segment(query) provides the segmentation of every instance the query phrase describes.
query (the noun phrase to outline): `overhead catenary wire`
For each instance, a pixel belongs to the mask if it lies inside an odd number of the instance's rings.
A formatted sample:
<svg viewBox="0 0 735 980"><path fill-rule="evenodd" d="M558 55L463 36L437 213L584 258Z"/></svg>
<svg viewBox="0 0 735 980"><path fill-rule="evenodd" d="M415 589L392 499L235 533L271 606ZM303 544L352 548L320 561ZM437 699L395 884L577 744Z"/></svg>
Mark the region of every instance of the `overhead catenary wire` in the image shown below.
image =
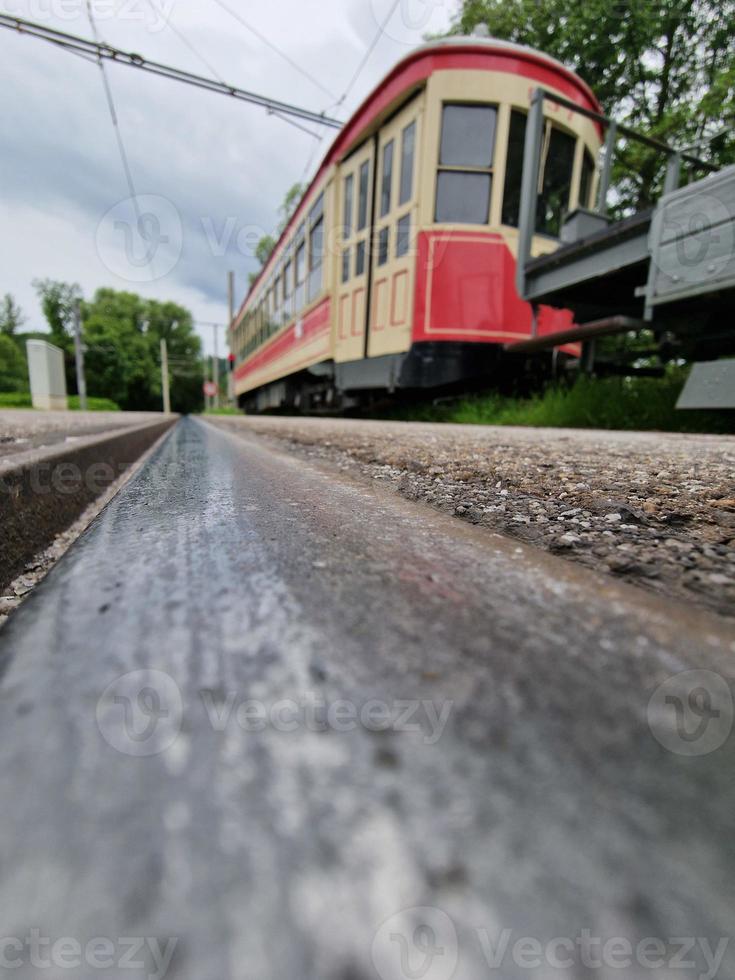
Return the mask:
<svg viewBox="0 0 735 980"><path fill-rule="evenodd" d="M207 69L218 83L226 85L224 79L215 67L203 54L172 21L170 15L166 22L167 27L172 31L187 48ZM269 110L269 114L273 115L314 138L319 140L319 135L306 127L279 112ZM155 15L156 12L152 0L144 0Z"/></svg>
<svg viewBox="0 0 735 980"><path fill-rule="evenodd" d="M394 0L379 27L342 94L337 101L326 108L325 112L341 107L349 95L360 76L376 47L388 24L402 0ZM307 159L299 182L303 183L310 172L314 157L325 135L323 130L318 138L319 142L315 146L312 152Z"/></svg>
<svg viewBox="0 0 735 980"><path fill-rule="evenodd" d="M203 89L257 105L273 112L341 130L343 122L321 113L268 97L158 62L147 59L136 53L124 51L113 46L55 30L40 24L10 15L0 13L0 27L13 30L51 43L69 52L90 55Z"/></svg>
<svg viewBox="0 0 735 980"><path fill-rule="evenodd" d="M379 24L378 29L341 96L333 106L327 107L331 110L340 107L346 99L356 83L384 33L387 26L399 5L402 0L394 0L389 9L383 21Z"/></svg>
<svg viewBox="0 0 735 980"><path fill-rule="evenodd" d="M312 166L315 157L324 139L325 131L322 130L321 134L316 134L317 141L312 148L312 150L307 159L298 183L303 184L307 178Z"/></svg>
<svg viewBox="0 0 735 980"><path fill-rule="evenodd" d="M335 98L334 93L324 86L317 77L302 67L258 29L248 22L239 11L235 10L222 0L213 0L217 5L237 21L264 44L278 55L295 70L331 98Z"/></svg>
<svg viewBox="0 0 735 980"><path fill-rule="evenodd" d="M98 56L97 62L99 66L107 102L116 138L119 153L125 177L137 222L140 223L140 213L138 199L132 174L116 109L112 91L102 58ZM86 0L87 13L95 42L99 45L99 37L93 14L90 0Z"/></svg>

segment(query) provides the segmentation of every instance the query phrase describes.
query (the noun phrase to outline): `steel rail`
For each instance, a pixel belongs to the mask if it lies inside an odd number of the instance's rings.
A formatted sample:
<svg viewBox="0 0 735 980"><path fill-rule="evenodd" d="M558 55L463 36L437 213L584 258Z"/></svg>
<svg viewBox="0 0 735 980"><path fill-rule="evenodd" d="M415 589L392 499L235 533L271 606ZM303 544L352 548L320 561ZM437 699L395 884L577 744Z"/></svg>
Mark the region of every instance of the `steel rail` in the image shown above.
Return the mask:
<svg viewBox="0 0 735 980"><path fill-rule="evenodd" d="M73 53L104 59L119 64L140 69L146 72L259 106L271 113L280 113L341 130L343 125L342 121L324 114L277 100L228 84L145 58L139 54L125 51L104 43L100 43L78 36L55 30L34 22L0 12L0 27L46 41Z"/></svg>

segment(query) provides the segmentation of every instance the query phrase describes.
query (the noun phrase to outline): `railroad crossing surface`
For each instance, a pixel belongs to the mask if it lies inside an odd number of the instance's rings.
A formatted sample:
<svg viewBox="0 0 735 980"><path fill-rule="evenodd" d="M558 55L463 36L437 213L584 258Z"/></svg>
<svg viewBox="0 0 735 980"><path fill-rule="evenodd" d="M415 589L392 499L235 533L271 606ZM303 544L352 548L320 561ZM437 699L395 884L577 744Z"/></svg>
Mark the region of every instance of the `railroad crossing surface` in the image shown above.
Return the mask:
<svg viewBox="0 0 735 980"><path fill-rule="evenodd" d="M735 678L735 630L724 616L652 594L486 529L469 526L322 461L204 421L182 419L0 632L0 769L3 773L0 908L15 977L37 976L24 936L75 941L83 952L74 976L104 976L345 980L529 976L528 957L513 944L534 940L545 953L535 975L550 977L733 976L732 910L734 904L732 683ZM658 940L626 968L600 957L603 942ZM683 970L675 962L677 937L695 937ZM57 963L45 976L69 976ZM120 963L122 948L139 967ZM585 935L598 945L582 953Z"/></svg>

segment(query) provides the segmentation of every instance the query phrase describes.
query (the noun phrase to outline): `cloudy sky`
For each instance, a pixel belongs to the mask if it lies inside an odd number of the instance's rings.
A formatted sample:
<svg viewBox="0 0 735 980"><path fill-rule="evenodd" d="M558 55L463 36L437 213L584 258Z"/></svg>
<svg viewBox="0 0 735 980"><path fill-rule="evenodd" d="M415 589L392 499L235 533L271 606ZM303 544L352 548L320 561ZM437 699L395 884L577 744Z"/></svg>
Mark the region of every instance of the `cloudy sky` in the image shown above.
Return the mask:
<svg viewBox="0 0 735 980"><path fill-rule="evenodd" d="M31 280L40 276L78 282L88 297L100 286L133 290L157 299L172 299L190 308L199 324L227 321L226 271L236 270L236 304L244 295L248 272L256 267L251 246L263 231L272 231L284 193L294 182L312 176L335 133L328 130L322 143L261 109L124 67L107 66L143 223L144 237L131 235L134 214L98 67L46 43L3 30L0 34L1 137L0 156L0 295L10 291L28 315L27 330L44 328ZM194 0L91 0L100 37L110 44L200 74L212 75L201 57L226 81L247 89L345 119L390 68L428 32L447 27L458 0ZM0 11L85 37L92 36L84 0L0 0ZM343 103L335 107L395 2L397 6L365 67ZM212 349L212 328L198 326L208 352ZM263 41L235 18L227 6L261 34Z"/></svg>

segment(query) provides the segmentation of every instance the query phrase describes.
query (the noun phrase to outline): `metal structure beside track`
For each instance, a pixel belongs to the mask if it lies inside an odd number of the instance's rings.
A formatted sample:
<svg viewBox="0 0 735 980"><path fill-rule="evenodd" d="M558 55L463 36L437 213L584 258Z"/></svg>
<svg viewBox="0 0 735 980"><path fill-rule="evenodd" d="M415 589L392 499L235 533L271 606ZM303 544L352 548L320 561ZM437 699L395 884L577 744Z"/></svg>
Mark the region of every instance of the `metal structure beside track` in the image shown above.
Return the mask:
<svg viewBox="0 0 735 980"><path fill-rule="evenodd" d="M578 326L565 333L566 342L650 327L657 336L665 335L692 359L735 352L735 330L731 316L735 297L735 167L718 168L686 152L617 124L614 120L537 87L532 98L524 150L517 283L519 294L533 304L549 304L572 309ZM545 105L551 103L592 119L607 130L596 212L580 208L566 217L561 247L547 255L533 255ZM668 161L663 194L654 208L614 222L609 217L609 193L616 142L621 135L663 153ZM537 336L528 341L506 345L509 351L523 352L549 347L549 340ZM680 188L679 184L682 161L708 175ZM735 391L730 394L735 408Z"/></svg>

